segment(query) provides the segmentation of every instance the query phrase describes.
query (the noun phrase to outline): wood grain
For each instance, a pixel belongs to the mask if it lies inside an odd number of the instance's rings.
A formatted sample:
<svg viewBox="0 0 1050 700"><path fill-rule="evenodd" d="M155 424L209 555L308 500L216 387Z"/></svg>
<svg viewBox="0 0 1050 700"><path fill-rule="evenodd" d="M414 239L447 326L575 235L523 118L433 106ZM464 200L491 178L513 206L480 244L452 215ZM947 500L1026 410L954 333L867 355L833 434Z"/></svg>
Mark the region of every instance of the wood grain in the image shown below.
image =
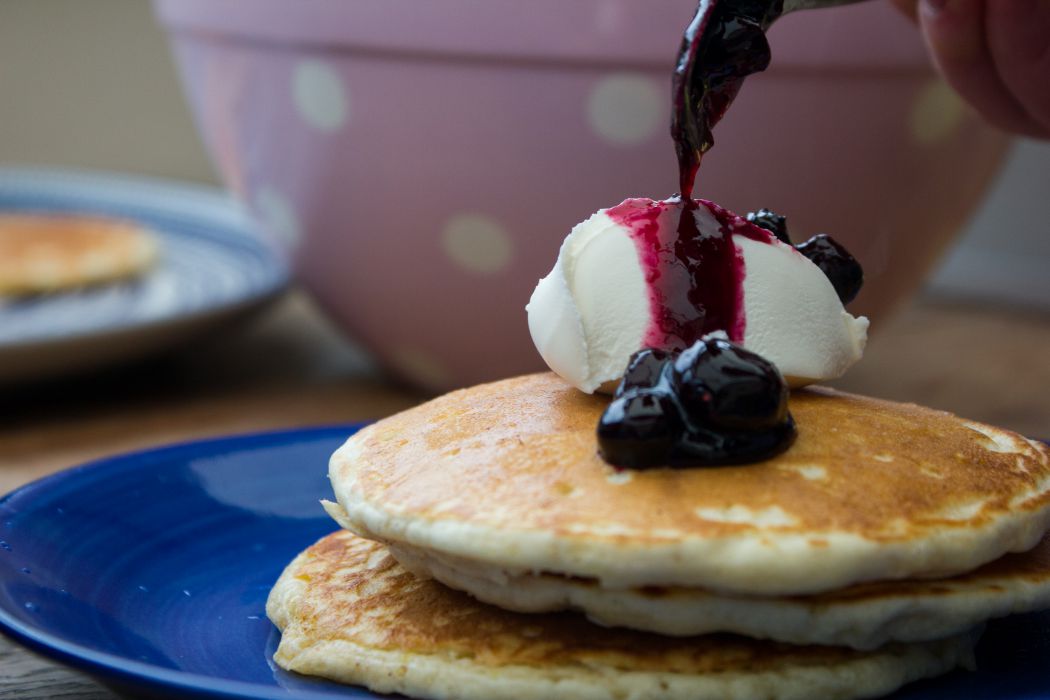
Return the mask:
<svg viewBox="0 0 1050 700"><path fill-rule="evenodd" d="M83 675L52 664L5 639L0 636L0 700L113 700L117 695Z"/></svg>
<svg viewBox="0 0 1050 700"><path fill-rule="evenodd" d="M222 339L186 348L169 356L91 376L0 389L0 491L7 491L31 480L90 459L169 442L254 430L352 421L384 416L426 398L383 382L361 353L343 341L303 298L293 295L263 319ZM900 400L911 400L1038 436L1050 436L1050 318L1043 315L925 302L914 305L876 328L864 360L836 385L844 389ZM59 698L74 700L111 700L116 695L87 678L27 652L0 637L0 700Z"/></svg>
<svg viewBox="0 0 1050 700"><path fill-rule="evenodd" d="M834 385L842 389L899 401L910 401L949 411L968 418L1011 429L1032 437L1050 438L1050 315L1031 312L930 302L914 305L876 329L862 361Z"/></svg>

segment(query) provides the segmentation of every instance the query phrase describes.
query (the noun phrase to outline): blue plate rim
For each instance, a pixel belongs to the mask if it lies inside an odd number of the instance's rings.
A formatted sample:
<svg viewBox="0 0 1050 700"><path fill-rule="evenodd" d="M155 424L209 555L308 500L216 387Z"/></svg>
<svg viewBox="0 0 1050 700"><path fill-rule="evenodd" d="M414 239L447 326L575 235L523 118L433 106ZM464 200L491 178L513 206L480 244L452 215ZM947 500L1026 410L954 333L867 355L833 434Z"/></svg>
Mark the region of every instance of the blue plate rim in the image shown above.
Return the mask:
<svg viewBox="0 0 1050 700"><path fill-rule="evenodd" d="M87 646L69 642L58 636L35 629L15 619L0 605L0 632L11 640L69 668L86 673L100 682L154 689L167 693L178 692L197 693L207 697L243 700L286 700L293 698L332 700L332 693L298 689L294 694L254 683L212 677L190 672L173 670L110 653L97 651ZM0 497L0 509L6 508L12 499L30 497L54 483L77 477L88 471L120 469L129 462L165 456L204 447L245 446L260 440L277 440L300 436L306 439L348 436L373 421L352 422L255 431L181 441L98 458L37 479L14 489Z"/></svg>

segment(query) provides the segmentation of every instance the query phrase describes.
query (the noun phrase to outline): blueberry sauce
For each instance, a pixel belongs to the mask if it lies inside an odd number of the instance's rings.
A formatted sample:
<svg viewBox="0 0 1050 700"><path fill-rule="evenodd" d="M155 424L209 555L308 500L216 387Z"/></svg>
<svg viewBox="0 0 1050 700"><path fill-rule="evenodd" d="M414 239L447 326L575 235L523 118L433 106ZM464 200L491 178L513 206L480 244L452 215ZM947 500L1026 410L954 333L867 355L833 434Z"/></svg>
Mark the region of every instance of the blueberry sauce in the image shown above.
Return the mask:
<svg viewBox="0 0 1050 700"><path fill-rule="evenodd" d="M673 78L673 95L671 132L679 164L680 190L683 201L691 201L696 175L703 155L714 143L712 129L722 118L748 75L765 70L769 65L771 57L765 31L782 12L783 0L700 0L695 14L683 35Z"/></svg>
<svg viewBox="0 0 1050 700"><path fill-rule="evenodd" d="M771 232L782 242L788 245L792 245L786 224L786 217L785 217L765 208L761 208L756 212L749 212L746 216L746 220L752 223Z"/></svg>
<svg viewBox="0 0 1050 700"><path fill-rule="evenodd" d="M680 196L661 202L634 198L606 211L610 217L631 230L645 271L653 321L643 341L646 346L682 350L712 331L724 330L732 341L742 342L746 323L743 311L744 261L731 240L735 234L770 244L772 238L766 231L711 203L691 198L702 155L713 145L712 128L724 115L747 75L766 69L771 57L764 31L782 12L782 0L700 0L695 15L684 33L674 74L671 133L679 162Z"/></svg>
<svg viewBox="0 0 1050 700"><path fill-rule="evenodd" d="M783 12L783 0L700 0L697 9L683 36L674 73L671 133L678 159L681 209L678 227L679 240L687 240L697 229L694 216L688 216L698 205L692 196L702 157L714 144L712 129L723 117L748 76L766 69L772 59L765 31ZM798 246L798 250L824 271L844 304L854 299L864 279L859 264L840 244L827 237L818 236ZM783 217L764 209L748 215L748 221L772 232L784 243L791 245Z"/></svg>
<svg viewBox="0 0 1050 700"><path fill-rule="evenodd" d="M859 263L842 245L826 234L819 234L796 246L796 249L821 269L831 282L842 304L848 304L857 296L863 284L863 272Z"/></svg>
<svg viewBox="0 0 1050 700"><path fill-rule="evenodd" d="M761 243L774 244L774 237L767 231L706 200L693 200L691 207L685 206L680 198L657 201L636 197L605 211L609 217L629 230L638 251L649 295L651 321L643 339L643 346L680 351L713 331L725 331L732 342L743 342L746 325L743 300L744 260L733 242L733 236L739 235Z"/></svg>
<svg viewBox="0 0 1050 700"><path fill-rule="evenodd" d="M639 469L663 466L685 466L735 464L767 459L789 447L796 435L794 422L787 408L788 388L776 367L758 355L722 339L714 338L696 342L679 354L649 348L633 355L614 397L599 421L597 432L600 453L606 461L619 467Z"/></svg>
<svg viewBox="0 0 1050 700"><path fill-rule="evenodd" d="M597 433L600 455L612 465L633 468L733 464L766 460L791 446L797 432L787 407L788 387L775 365L735 344L743 341L746 325L743 302L744 260L732 238L738 235L769 245L791 244L784 217L764 209L742 218L710 202L692 197L702 157L713 145L712 129L721 120L748 75L764 70L771 59L765 32L782 11L783 0L701 0L684 34L674 74L671 134L678 159L680 194L664 201L631 198L605 212L629 231L638 252L649 294L651 321L642 342L649 348L633 355L617 392L599 421ZM795 247L825 272L843 303L853 299L863 279L859 264L839 245L823 234ZM729 340L704 336L724 330Z"/></svg>
<svg viewBox="0 0 1050 700"><path fill-rule="evenodd" d="M861 266L845 247L826 234L818 234L808 240L795 246L796 250L816 265L829 280L842 304L846 305L854 299L863 285L863 271ZM772 232L784 243L791 245L785 217L765 208L746 214L747 221Z"/></svg>

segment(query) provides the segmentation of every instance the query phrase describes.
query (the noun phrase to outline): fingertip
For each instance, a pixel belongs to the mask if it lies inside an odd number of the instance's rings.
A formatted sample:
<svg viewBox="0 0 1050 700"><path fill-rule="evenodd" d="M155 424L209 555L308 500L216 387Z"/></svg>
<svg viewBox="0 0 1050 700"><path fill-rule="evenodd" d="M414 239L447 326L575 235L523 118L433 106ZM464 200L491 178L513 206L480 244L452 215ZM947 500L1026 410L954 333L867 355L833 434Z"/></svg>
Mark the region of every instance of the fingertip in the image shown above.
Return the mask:
<svg viewBox="0 0 1050 700"><path fill-rule="evenodd" d="M918 22L918 0L890 0L891 3L903 14L914 22Z"/></svg>
<svg viewBox="0 0 1050 700"><path fill-rule="evenodd" d="M919 0L919 21L927 45L937 67L948 83L992 125L1006 131L1029 135L1039 133L1040 126L1020 103L1003 82L990 53L986 35L985 0Z"/></svg>
<svg viewBox="0 0 1050 700"><path fill-rule="evenodd" d="M1050 3L1033 0L1014 0L998 4L988 4L987 31L989 51L1002 81L1032 118L1042 124L1045 131L1050 132Z"/></svg>
<svg viewBox="0 0 1050 700"><path fill-rule="evenodd" d="M923 13L928 15L937 13L944 9L947 0L920 0L919 4Z"/></svg>
<svg viewBox="0 0 1050 700"><path fill-rule="evenodd" d="M985 42L983 24L983 0L920 0L918 16L926 39L935 57L942 61L961 62L977 61L985 54Z"/></svg>

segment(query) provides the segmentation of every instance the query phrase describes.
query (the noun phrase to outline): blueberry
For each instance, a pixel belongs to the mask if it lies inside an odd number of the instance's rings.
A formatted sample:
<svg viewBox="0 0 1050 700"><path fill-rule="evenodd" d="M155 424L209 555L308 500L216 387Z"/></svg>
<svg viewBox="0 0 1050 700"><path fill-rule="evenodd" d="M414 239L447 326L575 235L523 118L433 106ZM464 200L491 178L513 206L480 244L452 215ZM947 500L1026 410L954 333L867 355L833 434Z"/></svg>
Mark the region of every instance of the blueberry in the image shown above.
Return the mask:
<svg viewBox="0 0 1050 700"><path fill-rule="evenodd" d="M623 378L614 395L618 397L632 390L654 388L659 384L670 359L673 359L672 354L666 350L658 349L643 349L633 354L629 361Z"/></svg>
<svg viewBox="0 0 1050 700"><path fill-rule="evenodd" d="M797 250L819 267L831 282L841 302L845 305L854 299L863 285L863 271L859 263L843 246L826 234L819 234L796 246Z"/></svg>
<svg viewBox="0 0 1050 700"><path fill-rule="evenodd" d="M674 379L680 404L689 425L730 430L761 430L783 423L787 414L788 388L776 367L760 356L722 339L710 339L696 343L681 353L674 363Z"/></svg>
<svg viewBox="0 0 1050 700"><path fill-rule="evenodd" d="M738 464L768 459L784 451L793 443L796 433L793 419L788 413L782 423L760 430L720 431L696 428L685 431L675 446L672 455L672 463L685 465L706 464Z"/></svg>
<svg viewBox="0 0 1050 700"><path fill-rule="evenodd" d="M679 407L670 393L662 390L643 389L632 391L613 399L599 420L597 432L600 455L608 462L617 466L636 468L654 467L668 464L674 447L679 442L684 427Z"/></svg>
<svg viewBox="0 0 1050 700"><path fill-rule="evenodd" d="M751 212L746 215L746 219L753 224L771 232L782 242L791 245L791 241L788 232L786 224L786 218L766 208L762 208L756 212Z"/></svg>
<svg viewBox="0 0 1050 700"><path fill-rule="evenodd" d="M657 349L645 349L632 356L617 393L601 417L597 430L600 455L610 464L637 469L664 466L689 466L744 463L769 458L787 448L795 437L795 427L787 408L788 388L776 367L760 356L718 337L697 342L679 354Z"/></svg>

